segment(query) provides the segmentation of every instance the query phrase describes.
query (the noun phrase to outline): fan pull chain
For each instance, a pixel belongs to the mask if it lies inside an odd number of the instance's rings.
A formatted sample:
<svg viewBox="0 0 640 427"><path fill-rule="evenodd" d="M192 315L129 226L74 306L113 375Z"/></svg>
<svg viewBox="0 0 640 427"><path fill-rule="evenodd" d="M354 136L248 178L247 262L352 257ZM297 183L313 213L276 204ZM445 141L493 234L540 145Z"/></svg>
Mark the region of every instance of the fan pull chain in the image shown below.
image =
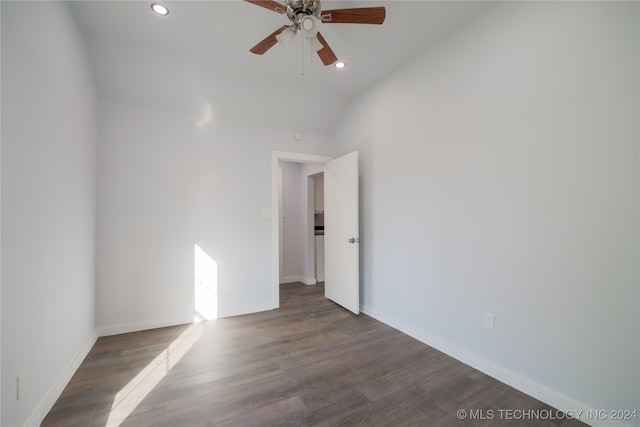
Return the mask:
<svg viewBox="0 0 640 427"><path fill-rule="evenodd" d="M304 41L305 37L301 37L302 41L301 46L302 50L301 55L301 76L304 77Z"/></svg>

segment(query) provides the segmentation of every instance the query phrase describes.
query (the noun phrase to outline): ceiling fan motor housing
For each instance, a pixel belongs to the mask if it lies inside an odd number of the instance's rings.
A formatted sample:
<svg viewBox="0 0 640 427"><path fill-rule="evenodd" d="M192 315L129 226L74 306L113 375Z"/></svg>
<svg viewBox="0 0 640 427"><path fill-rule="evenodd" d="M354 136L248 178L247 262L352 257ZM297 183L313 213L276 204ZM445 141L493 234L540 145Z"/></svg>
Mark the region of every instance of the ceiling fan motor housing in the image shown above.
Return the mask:
<svg viewBox="0 0 640 427"><path fill-rule="evenodd" d="M312 16L320 20L321 4L320 0L286 0L284 5L287 7L286 13L289 19L295 24L298 29L302 29L302 21L306 18ZM317 26L317 21L314 20L314 26Z"/></svg>

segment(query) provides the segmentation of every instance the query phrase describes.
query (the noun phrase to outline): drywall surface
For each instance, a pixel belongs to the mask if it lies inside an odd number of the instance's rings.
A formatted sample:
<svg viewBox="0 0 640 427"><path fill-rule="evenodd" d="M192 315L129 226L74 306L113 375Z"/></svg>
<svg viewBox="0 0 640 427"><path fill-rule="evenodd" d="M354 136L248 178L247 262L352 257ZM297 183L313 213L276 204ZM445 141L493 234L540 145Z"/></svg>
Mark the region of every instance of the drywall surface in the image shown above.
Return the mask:
<svg viewBox="0 0 640 427"><path fill-rule="evenodd" d="M280 165L283 175L283 224L283 238L281 243L283 247L283 269L281 276L281 282L304 281L304 261L306 237L307 213L306 192L306 178L302 174L302 163L280 161Z"/></svg>
<svg viewBox="0 0 640 427"><path fill-rule="evenodd" d="M281 275L281 283L300 282L307 284L316 284L315 263L314 210L314 181L310 176L322 172L325 165L301 163L288 161L280 161L280 167L283 173L283 236L282 240L283 268Z"/></svg>
<svg viewBox="0 0 640 427"><path fill-rule="evenodd" d="M358 148L362 156L362 301L365 311L455 355L556 406L611 410L640 409L640 336L638 254L639 200L638 165L639 133L639 4L634 2L505 2L495 7L364 94L352 105L336 137L342 153ZM495 332L482 327L484 312L495 314ZM599 425L602 420L582 420Z"/></svg>
<svg viewBox="0 0 640 427"><path fill-rule="evenodd" d="M94 267L95 241L96 99L91 76L82 42L64 4L59 2L2 2L2 295L2 426L38 425L88 350L95 340ZM17 400L17 378L20 374L20 396Z"/></svg>
<svg viewBox="0 0 640 427"><path fill-rule="evenodd" d="M273 308L271 290L271 215L271 151L279 151L332 154L334 147L332 139L326 136L306 134L303 142L294 140L295 131L259 127L219 119L214 109L208 120L203 121L201 116L149 107L103 101L100 105L99 118L97 316L100 334L107 334L191 321L204 314L195 309L199 304L194 287L196 277L194 253L202 253L214 272L208 286L212 294L205 318L227 316Z"/></svg>

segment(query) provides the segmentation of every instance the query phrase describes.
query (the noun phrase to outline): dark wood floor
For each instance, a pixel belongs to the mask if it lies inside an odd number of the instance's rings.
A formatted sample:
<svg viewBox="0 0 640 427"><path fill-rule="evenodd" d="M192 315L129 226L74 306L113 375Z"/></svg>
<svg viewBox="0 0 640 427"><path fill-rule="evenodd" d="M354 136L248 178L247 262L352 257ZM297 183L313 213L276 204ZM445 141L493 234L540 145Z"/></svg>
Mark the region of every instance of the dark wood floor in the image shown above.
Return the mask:
<svg viewBox="0 0 640 427"><path fill-rule="evenodd" d="M552 408L365 315L356 316L323 298L323 285L307 286L298 283L281 285L281 306L279 310L193 324L100 338L44 421L43 426L276 426L400 426L507 425L512 427L525 425L572 426L585 425L576 420L558 418ZM545 410L554 415L552 420L510 420L504 410ZM457 411L465 411L466 419L460 419Z"/></svg>

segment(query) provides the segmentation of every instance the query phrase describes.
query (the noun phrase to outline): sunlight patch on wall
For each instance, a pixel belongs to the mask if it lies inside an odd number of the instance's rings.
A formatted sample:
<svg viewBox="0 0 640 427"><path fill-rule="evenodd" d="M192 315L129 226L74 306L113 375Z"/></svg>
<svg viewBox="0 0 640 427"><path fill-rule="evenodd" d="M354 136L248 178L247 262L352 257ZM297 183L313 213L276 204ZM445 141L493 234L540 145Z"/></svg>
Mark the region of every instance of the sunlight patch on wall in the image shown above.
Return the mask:
<svg viewBox="0 0 640 427"><path fill-rule="evenodd" d="M218 312L218 263L197 244L194 247L194 307L198 316L195 320L209 320L217 318Z"/></svg>
<svg viewBox="0 0 640 427"><path fill-rule="evenodd" d="M126 419L137 407L157 386L167 374L183 357L202 335L202 326L195 323L190 326L164 350L124 387L115 396L106 426L120 426Z"/></svg>
<svg viewBox="0 0 640 427"><path fill-rule="evenodd" d="M212 104L208 102L204 105L200 115L196 119L195 123L198 128L203 128L212 121L214 112Z"/></svg>

